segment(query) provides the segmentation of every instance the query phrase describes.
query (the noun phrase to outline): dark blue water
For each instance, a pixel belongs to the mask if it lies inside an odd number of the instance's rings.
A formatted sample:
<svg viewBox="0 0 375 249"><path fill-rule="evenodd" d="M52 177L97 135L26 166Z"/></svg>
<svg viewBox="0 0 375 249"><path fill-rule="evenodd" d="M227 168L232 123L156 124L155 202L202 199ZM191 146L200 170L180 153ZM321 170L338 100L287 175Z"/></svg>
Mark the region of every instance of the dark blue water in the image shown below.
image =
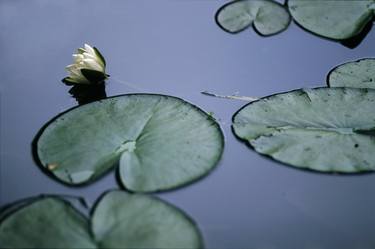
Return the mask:
<svg viewBox="0 0 375 249"><path fill-rule="evenodd" d="M355 176L339 176L311 173L287 167L260 156L235 139L230 129L231 117L245 102L212 98L201 95L199 91L208 90L224 94L232 94L238 91L241 95L262 96L303 87L324 86L327 72L336 65L363 57L375 56L375 31L370 32L357 48L349 49L337 43L316 37L293 24L284 33L268 38L259 37L250 29L237 35L227 34L217 27L214 21L215 11L226 1L200 0L134 0L58 1L0 0L0 76L1 182L0 203L4 204L23 198L44 193L77 195L86 197L91 204L105 190L118 187L113 172L96 183L82 188L72 188L64 186L45 175L34 163L31 152L31 141L42 126L57 114L77 104L68 92L70 88L59 82L66 74L63 67L71 63L71 53L86 42L98 47L107 59L107 71L111 76L106 89L108 96L132 92L148 92L166 94L182 97L208 111L212 111L220 121L226 136L226 149L220 165L209 176L194 184L175 191L157 194L163 199L179 207L192 216L201 228L207 248L246 248L269 249L277 248L320 249L366 249L375 248L375 174ZM115 78L128 82L126 86Z"/></svg>

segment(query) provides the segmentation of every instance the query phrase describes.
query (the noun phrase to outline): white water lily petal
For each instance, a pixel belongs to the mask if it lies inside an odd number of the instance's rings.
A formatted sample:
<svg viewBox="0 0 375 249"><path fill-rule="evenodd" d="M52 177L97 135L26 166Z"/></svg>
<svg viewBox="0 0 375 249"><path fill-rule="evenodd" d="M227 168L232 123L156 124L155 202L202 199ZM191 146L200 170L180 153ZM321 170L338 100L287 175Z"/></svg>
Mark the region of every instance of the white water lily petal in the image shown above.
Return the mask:
<svg viewBox="0 0 375 249"><path fill-rule="evenodd" d="M97 58L97 56L95 55L93 55L87 52L84 52L83 54L84 58L88 58L96 60Z"/></svg>
<svg viewBox="0 0 375 249"><path fill-rule="evenodd" d="M68 65L66 68L67 71L71 73L75 73L79 70L75 64L71 64L73 65Z"/></svg>
<svg viewBox="0 0 375 249"><path fill-rule="evenodd" d="M101 71L99 72L103 71L103 69L101 65L94 60L92 59L84 59L83 61L84 65L91 69L93 69L97 71Z"/></svg>
<svg viewBox="0 0 375 249"><path fill-rule="evenodd" d="M76 64L79 64L83 61L84 57L82 54L73 54L72 56L74 60L75 65Z"/></svg>
<svg viewBox="0 0 375 249"><path fill-rule="evenodd" d="M95 58L97 58L97 61L104 69L106 65L105 66L105 61L104 59L98 50L95 48L96 49L95 52Z"/></svg>
<svg viewBox="0 0 375 249"><path fill-rule="evenodd" d="M84 44L84 47L87 53L89 53L93 55L95 55L95 51L90 45L86 44Z"/></svg>
<svg viewBox="0 0 375 249"><path fill-rule="evenodd" d="M74 69L76 70L72 70L71 73L70 77L78 78L78 79L86 81L86 79L82 74L80 70Z"/></svg>
<svg viewBox="0 0 375 249"><path fill-rule="evenodd" d="M76 60L80 60L84 59L84 55L82 54L73 54L73 56L72 54L73 58L78 59Z"/></svg>
<svg viewBox="0 0 375 249"><path fill-rule="evenodd" d="M66 65L66 70L70 72L72 70L76 68L76 65L75 64L71 64L67 66Z"/></svg>
<svg viewBox="0 0 375 249"><path fill-rule="evenodd" d="M71 75L69 78L78 83L85 84L89 84L90 82L82 75Z"/></svg>
<svg viewBox="0 0 375 249"><path fill-rule="evenodd" d="M89 82L82 74L79 68L74 64L70 65L69 64L66 68L66 70L70 73L69 78L74 81L78 83L81 83L88 84Z"/></svg>
<svg viewBox="0 0 375 249"><path fill-rule="evenodd" d="M100 82L104 80L107 76L105 72L105 65L101 57L99 52L97 53L94 48L87 44L84 44L84 48L79 48L76 53L72 55L74 63L66 67L67 72L69 73L69 79L77 83L82 83L84 84ZM101 73L96 73L97 76L87 78L85 77L89 77L88 74L83 75L82 72L83 69L86 70L99 72ZM102 73L102 76L99 74Z"/></svg>

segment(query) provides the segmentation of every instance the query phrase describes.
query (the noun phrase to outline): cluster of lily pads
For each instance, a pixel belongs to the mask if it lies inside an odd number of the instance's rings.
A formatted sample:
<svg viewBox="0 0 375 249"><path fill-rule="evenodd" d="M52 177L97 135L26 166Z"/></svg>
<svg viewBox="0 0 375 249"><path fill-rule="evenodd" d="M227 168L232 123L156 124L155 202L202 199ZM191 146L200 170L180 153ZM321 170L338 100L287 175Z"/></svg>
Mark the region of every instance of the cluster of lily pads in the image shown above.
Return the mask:
<svg viewBox="0 0 375 249"><path fill-rule="evenodd" d="M273 35L283 31L288 27L292 18L303 28L317 35L334 40L346 40L355 37L365 30L370 25L371 28L375 13L375 0L308 0L287 0L284 5L272 0L235 0L226 4L219 9L216 14L216 21L221 28L230 33L237 33L251 26L261 35L266 36Z"/></svg>
<svg viewBox="0 0 375 249"><path fill-rule="evenodd" d="M195 223L180 210L156 198L144 195L127 193L123 191L114 190L106 193L97 201L89 216L84 215L68 201L59 196L42 196L18 202L2 210L0 217L0 248L135 248L203 248L203 241L201 235Z"/></svg>
<svg viewBox="0 0 375 249"><path fill-rule="evenodd" d="M16 203L0 210L0 248L44 248L48 247L75 248L199 248L203 246L203 240L195 223L180 210L158 199L142 194L174 189L196 181L209 173L219 163L224 147L224 138L220 126L212 116L195 106L177 97L154 94L126 94L97 101L70 109L54 118L40 131L35 141L37 159L46 172L65 184L73 186L92 183L112 169L116 169L122 186L133 193L112 190L99 199L93 208L90 216L86 216L61 197L55 196L41 196ZM373 107L375 93L375 60L371 58L339 65L328 74L327 87L311 89L300 89L285 93L280 93L253 101L242 108L233 116L233 132L239 138L247 142L257 152L294 167L326 172L353 173L375 170L374 156L375 144L375 112ZM232 32L244 29L253 22L255 28L263 34L272 34L280 30L290 21L286 11L277 4L270 1L237 1L222 8L218 16L220 22ZM104 58L97 49L87 45L74 54L75 62L67 68L70 74L63 82L69 84L103 84L107 77ZM296 11L305 7L315 9L309 5L314 1L290 0L289 7ZM334 6L339 1L332 1Z"/></svg>

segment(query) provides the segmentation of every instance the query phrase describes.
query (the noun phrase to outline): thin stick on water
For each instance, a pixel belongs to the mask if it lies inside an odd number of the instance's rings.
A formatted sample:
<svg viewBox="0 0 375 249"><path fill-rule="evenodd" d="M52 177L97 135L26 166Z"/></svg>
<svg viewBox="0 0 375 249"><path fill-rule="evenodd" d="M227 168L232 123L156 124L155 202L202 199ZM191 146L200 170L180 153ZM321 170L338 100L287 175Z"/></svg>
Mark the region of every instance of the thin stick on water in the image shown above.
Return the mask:
<svg viewBox="0 0 375 249"><path fill-rule="evenodd" d="M207 96L215 97L220 98L231 99L244 101L251 102L258 100L258 98L246 96L230 95L221 95L217 94L207 91L202 91L201 93Z"/></svg>
<svg viewBox="0 0 375 249"><path fill-rule="evenodd" d="M220 98L231 99L244 101L251 102L258 100L258 98L246 96L240 96L236 94L232 95L221 95L217 94L207 91L202 91L201 94L208 96ZM141 92L147 92L146 90L141 88L130 82L121 80L115 77L111 76L111 79L116 82L120 84L124 85L134 90Z"/></svg>
<svg viewBox="0 0 375 249"><path fill-rule="evenodd" d="M116 82L117 83L127 86L127 87L132 89L136 91L143 92L148 92L145 89L141 88L130 82L121 80L116 77L112 76L111 77L110 79Z"/></svg>

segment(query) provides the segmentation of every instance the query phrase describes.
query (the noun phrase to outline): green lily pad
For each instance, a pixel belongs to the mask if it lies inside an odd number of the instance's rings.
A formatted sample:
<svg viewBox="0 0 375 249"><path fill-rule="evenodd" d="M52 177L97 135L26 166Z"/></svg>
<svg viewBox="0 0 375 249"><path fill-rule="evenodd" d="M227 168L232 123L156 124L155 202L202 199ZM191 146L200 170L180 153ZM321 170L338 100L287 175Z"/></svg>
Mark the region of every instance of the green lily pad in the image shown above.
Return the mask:
<svg viewBox="0 0 375 249"><path fill-rule="evenodd" d="M350 62L340 65L332 70L328 75L327 82L330 87L342 87L365 88L375 88L375 58L367 58L356 61Z"/></svg>
<svg viewBox="0 0 375 249"><path fill-rule="evenodd" d="M95 244L90 235L88 222L85 217L71 206L71 204L55 197L44 197L46 198L34 199L30 202L26 202L21 206L16 204L11 213L9 213L1 220L0 227L0 248L95 248Z"/></svg>
<svg viewBox="0 0 375 249"><path fill-rule="evenodd" d="M375 90L348 88L318 88L316 89L304 89L273 95L248 104L236 113L233 118L233 130L236 136L250 144L254 150L261 154L267 155L276 160L295 167L325 172L334 172L351 173L375 170L375 111L374 107L375 99Z"/></svg>
<svg viewBox="0 0 375 249"><path fill-rule="evenodd" d="M92 216L89 220L68 202L60 198L50 197L36 198L19 208L6 216L0 222L0 248L7 248L200 248L204 245L199 230L192 220L176 208L155 198L142 195L130 194L119 191L113 191L106 194L100 200L93 211Z"/></svg>
<svg viewBox="0 0 375 249"><path fill-rule="evenodd" d="M126 248L203 248L203 241L199 231L195 223L185 214L180 210L166 203L155 198L143 195L133 195L118 191L114 191L104 196L97 206L93 214L92 223L92 229L96 239L100 241L103 248L109 248L118 247L118 245L126 245Z"/></svg>
<svg viewBox="0 0 375 249"><path fill-rule="evenodd" d="M42 132L37 141L37 154L43 167L64 183L71 185L90 183L118 164L121 181L127 189L140 192L147 192L170 189L189 183L209 173L219 161L223 150L223 135L217 122L206 113L189 103L180 99L169 96L146 94L131 94L111 98L95 102L72 109L54 119Z"/></svg>
<svg viewBox="0 0 375 249"><path fill-rule="evenodd" d="M372 21L374 16L375 2L374 0L289 0L288 3L289 10L294 20L304 28L311 32L324 37L337 40L343 40L348 39L357 35L365 28L366 24Z"/></svg>
<svg viewBox="0 0 375 249"><path fill-rule="evenodd" d="M219 9L216 14L216 22L222 29L230 33L237 33L247 28L252 24L254 28L260 35L267 36L276 34L286 29L290 22L291 18L285 6L270 0L239 0L233 1L226 4Z"/></svg>

